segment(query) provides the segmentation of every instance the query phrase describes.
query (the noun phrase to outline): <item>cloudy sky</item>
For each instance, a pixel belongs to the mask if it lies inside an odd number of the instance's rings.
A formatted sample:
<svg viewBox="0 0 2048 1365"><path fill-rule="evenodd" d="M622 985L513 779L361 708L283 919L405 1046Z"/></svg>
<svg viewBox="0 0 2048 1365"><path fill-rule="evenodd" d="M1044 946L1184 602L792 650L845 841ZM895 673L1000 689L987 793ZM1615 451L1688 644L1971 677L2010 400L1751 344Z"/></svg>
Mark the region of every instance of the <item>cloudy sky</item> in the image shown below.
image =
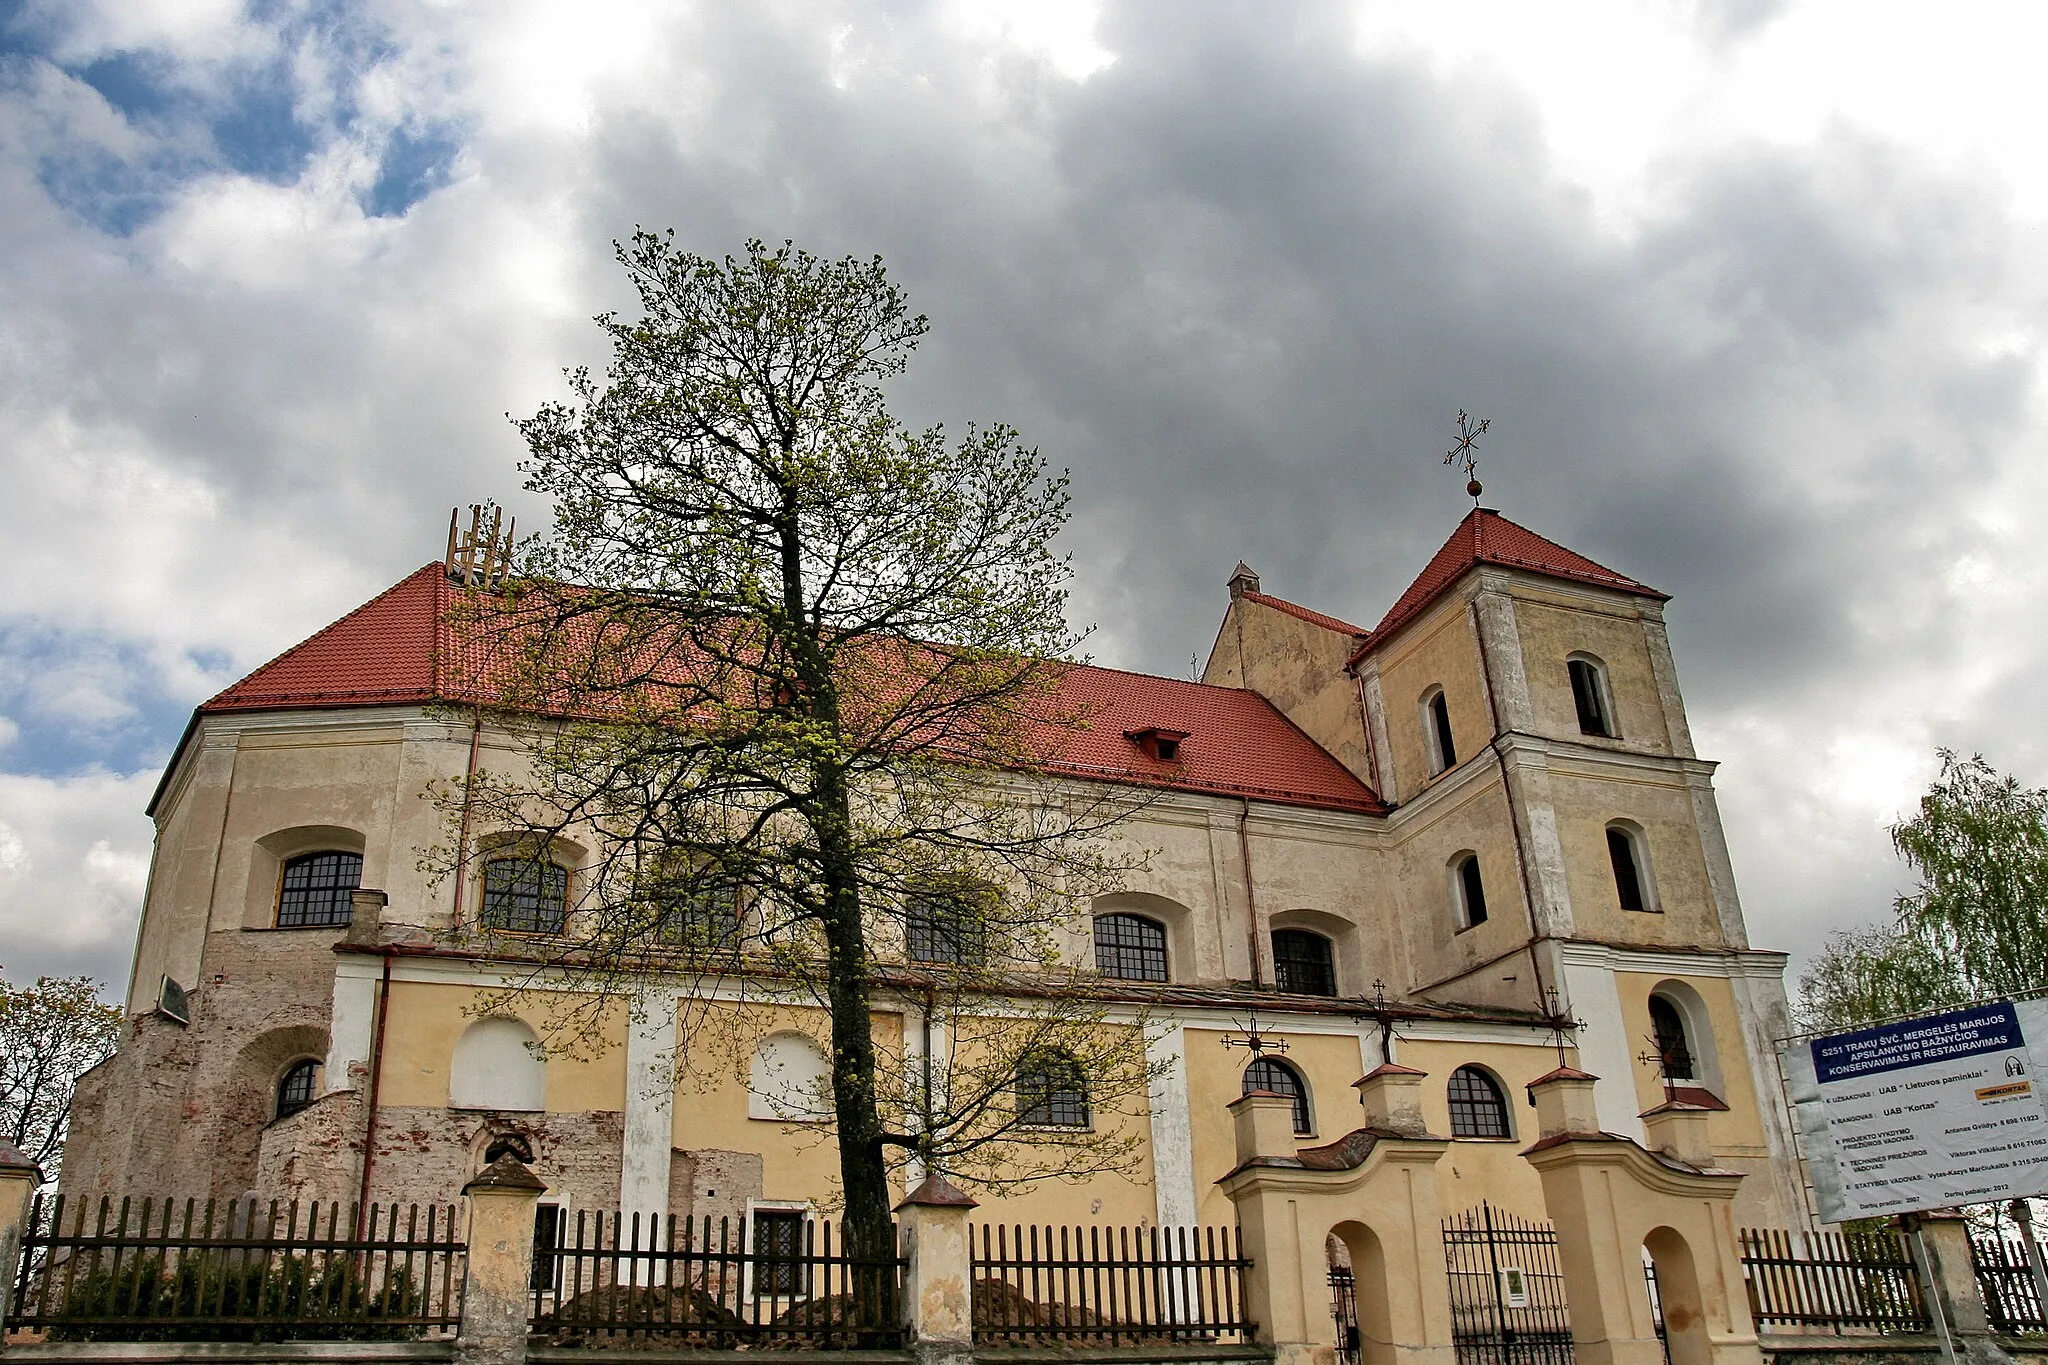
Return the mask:
<svg viewBox="0 0 2048 1365"><path fill-rule="evenodd" d="M2048 118L2033 6L1878 4L1865 0L1308 3L1080 0L767 0L695 6L597 0L19 0L0 8L0 959L11 976L74 970L124 982L151 838L141 809L194 703L438 553L449 507L491 495L544 522L519 485L514 415L562 392L560 368L602 359L589 315L627 302L608 244L643 223L717 254L753 235L885 258L935 329L898 399L910 420L1006 418L1075 476L1077 603L1101 662L1180 675L1208 644L1239 557L1277 594L1370 624L1465 510L1457 476L1437 464L1459 407L1494 419L1483 453L1489 505L1675 597L1668 616L1701 752L1723 762L1719 784L1754 938L1804 957L1833 929L1882 914L1900 877L1883 832L1930 778L1937 745L1978 750L2031 783L2048 782L2048 608L2035 518L2048 503L2042 375L2048 167L2033 144Z"/></svg>

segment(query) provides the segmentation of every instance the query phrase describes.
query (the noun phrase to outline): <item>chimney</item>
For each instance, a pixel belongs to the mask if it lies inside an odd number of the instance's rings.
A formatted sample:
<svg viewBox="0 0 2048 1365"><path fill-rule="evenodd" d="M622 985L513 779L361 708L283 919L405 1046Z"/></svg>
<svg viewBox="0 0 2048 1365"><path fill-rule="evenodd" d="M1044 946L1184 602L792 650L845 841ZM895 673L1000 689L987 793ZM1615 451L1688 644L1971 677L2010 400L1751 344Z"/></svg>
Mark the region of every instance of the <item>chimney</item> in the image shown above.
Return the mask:
<svg viewBox="0 0 2048 1365"><path fill-rule="evenodd" d="M1231 598L1235 600L1241 597L1246 591L1256 593L1261 591L1259 577L1245 562L1239 561L1228 583Z"/></svg>

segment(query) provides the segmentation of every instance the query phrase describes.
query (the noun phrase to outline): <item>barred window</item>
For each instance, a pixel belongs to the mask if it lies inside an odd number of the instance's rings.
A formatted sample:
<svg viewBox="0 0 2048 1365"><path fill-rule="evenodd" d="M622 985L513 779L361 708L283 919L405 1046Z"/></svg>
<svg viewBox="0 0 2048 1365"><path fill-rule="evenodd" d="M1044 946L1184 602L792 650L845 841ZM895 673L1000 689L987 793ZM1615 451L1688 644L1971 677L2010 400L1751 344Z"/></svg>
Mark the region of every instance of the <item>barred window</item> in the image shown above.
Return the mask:
<svg viewBox="0 0 2048 1365"><path fill-rule="evenodd" d="M274 1115L278 1119L286 1118L310 1106L314 1101L321 1062L309 1059L295 1063L285 1071L278 1085Z"/></svg>
<svg viewBox="0 0 2048 1365"><path fill-rule="evenodd" d="M1287 1063L1271 1058L1262 1057L1252 1061L1243 1074L1242 1093L1249 1094L1255 1091L1264 1091L1289 1097L1293 1106L1293 1128L1295 1133L1304 1135L1313 1132L1312 1114L1307 1087L1298 1072Z"/></svg>
<svg viewBox="0 0 2048 1365"><path fill-rule="evenodd" d="M1333 996L1337 994L1333 950L1330 940L1319 934L1299 929L1283 929L1273 932L1272 940L1276 984L1281 991L1306 995Z"/></svg>
<svg viewBox="0 0 2048 1365"><path fill-rule="evenodd" d="M1044 1052L1030 1055L1019 1066L1016 1081L1018 1119L1023 1125L1045 1127L1087 1128L1091 1122L1085 1077L1078 1063L1070 1056L1061 1052Z"/></svg>
<svg viewBox="0 0 2048 1365"><path fill-rule="evenodd" d="M1453 1070L1447 1086L1452 1134L1457 1137L1510 1138L1508 1106L1501 1089L1492 1076L1477 1067L1465 1066Z"/></svg>
<svg viewBox="0 0 2048 1365"><path fill-rule="evenodd" d="M485 864L482 923L486 928L504 932L553 934L562 932L566 922L568 870L557 864L524 857L494 859Z"/></svg>
<svg viewBox="0 0 2048 1365"><path fill-rule="evenodd" d="M1651 995L1648 1006L1654 1038L1665 1080L1695 1080L1696 1076L1693 1053L1683 1016L1670 1000L1660 995Z"/></svg>
<svg viewBox="0 0 2048 1365"><path fill-rule="evenodd" d="M1154 920L1131 914L1118 913L1099 916L1093 923L1097 967L1104 975L1124 980L1162 982L1169 980L1166 934L1164 927Z"/></svg>
<svg viewBox="0 0 2048 1365"><path fill-rule="evenodd" d="M740 920L738 898L730 890L719 890L674 896L656 913L655 936L663 945L692 949L732 949L740 940Z"/></svg>
<svg viewBox="0 0 2048 1365"><path fill-rule="evenodd" d="M538 1204L535 1208L535 1218L530 1288L535 1294L560 1290L563 1258L559 1254L567 1222L564 1210L557 1204Z"/></svg>
<svg viewBox="0 0 2048 1365"><path fill-rule="evenodd" d="M941 965L976 965L982 958L984 938L979 906L974 903L969 893L924 893L910 895L905 906L907 956L912 962Z"/></svg>
<svg viewBox="0 0 2048 1365"><path fill-rule="evenodd" d="M347 927L352 917L351 893L360 886L363 858L356 852L323 851L290 858L283 866L275 922L278 927Z"/></svg>
<svg viewBox="0 0 2048 1365"><path fill-rule="evenodd" d="M809 1266L803 1259L805 1252L806 1213L801 1210L775 1210L757 1209L752 1216L755 1262L754 1291L757 1296L794 1296L808 1293Z"/></svg>

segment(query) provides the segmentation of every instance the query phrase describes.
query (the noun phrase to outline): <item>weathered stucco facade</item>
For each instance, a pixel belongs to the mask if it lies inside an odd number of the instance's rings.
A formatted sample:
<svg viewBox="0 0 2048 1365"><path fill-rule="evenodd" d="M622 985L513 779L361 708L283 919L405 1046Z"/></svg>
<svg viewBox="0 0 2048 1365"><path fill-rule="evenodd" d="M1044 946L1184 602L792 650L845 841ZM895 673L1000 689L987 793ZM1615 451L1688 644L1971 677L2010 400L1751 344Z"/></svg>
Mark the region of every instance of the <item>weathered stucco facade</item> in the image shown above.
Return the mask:
<svg viewBox="0 0 2048 1365"><path fill-rule="evenodd" d="M1100 1121L1133 1124L1144 1154L1132 1173L983 1202L999 1220L1179 1224L1231 1220L1219 1180L1237 1164L1229 1105L1244 1091L1245 1051L1225 1046L1254 1006L1307 1094L1306 1148L1336 1141L1361 1123L1354 1084L1383 1054L1428 1074L1419 1096L1428 1130L1452 1140L1435 1173L1443 1209L1493 1204L1543 1218L1543 1186L1520 1154L1535 1134L1523 1088L1560 1065L1554 1020L1579 1022L1563 1060L1600 1077L1594 1094L1603 1128L1635 1137L1670 1083L1707 1108L1716 1164L1750 1173L1736 1199L1739 1222L1785 1226L1806 1221L1770 1043L1787 1032L1780 954L1749 947L1706 763L1694 755L1656 593L1495 516L1475 511L1376 630L1365 631L1267 595L1241 567L1202 685L1103 674L1105 688L1141 689L1144 723L1185 732L1208 777L1149 760L1094 779L1144 784L1157 793L1118 837L1149 854L1125 890L1080 912L1138 916L1163 930L1167 983L1124 983L1159 1073L1142 1113ZM461 943L482 889L426 870L446 833L428 783L519 758L510 737L466 723L424 684L378 682L431 646L436 621L406 605L415 576L199 710L151 807L159 833L130 986L125 1046L82 1085L63 1173L70 1192L450 1201L495 1144L515 1143L561 1207L740 1216L757 1207L830 1207L837 1160L825 1127L764 1116L743 1056L671 1062L694 1026L683 982L650 982L638 1019L614 1010L606 1047L575 1056L522 1051L567 988L540 975L508 1006L498 996L524 969ZM281 877L293 860L328 851L361 856L360 887L355 927L277 927ZM1305 930L1328 949L1334 994L1279 990L1274 934ZM822 1016L756 996L725 1006L762 1037L826 1036ZM1320 768L1292 792L1230 771L1261 761L1262 733L1300 746ZM1450 1083L1462 1067L1492 1083L1500 1135L1451 1110ZM1279 727L1258 733L1211 719L1205 704L1226 696ZM280 1114L280 1085L307 1061L319 1064L309 1103ZM915 1037L915 1005L881 1001L876 1027L898 1042ZM1666 1079L1652 1061L1677 1019L1689 1074ZM188 1019L160 1010L166 978L186 992ZM1092 961L1088 924L1076 922L1071 953ZM1379 1019L1400 1016L1390 1045Z"/></svg>

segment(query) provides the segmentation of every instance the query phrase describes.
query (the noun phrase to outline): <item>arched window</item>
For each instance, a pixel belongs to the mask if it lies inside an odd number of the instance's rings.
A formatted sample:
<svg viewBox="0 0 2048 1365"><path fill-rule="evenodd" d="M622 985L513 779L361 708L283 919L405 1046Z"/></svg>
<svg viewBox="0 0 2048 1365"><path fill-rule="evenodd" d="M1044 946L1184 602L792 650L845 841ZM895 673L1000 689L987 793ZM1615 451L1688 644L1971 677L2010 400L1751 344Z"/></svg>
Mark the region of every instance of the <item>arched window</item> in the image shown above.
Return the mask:
<svg viewBox="0 0 2048 1365"><path fill-rule="evenodd" d="M286 1069L279 1081L276 1093L275 1117L281 1120L310 1106L316 1097L318 1080L322 1067L320 1061L309 1059L296 1062Z"/></svg>
<svg viewBox="0 0 2048 1365"><path fill-rule="evenodd" d="M1452 862L1452 894L1460 927L1469 928L1485 922L1488 916L1487 905L1479 859L1475 853L1468 851L1456 855Z"/></svg>
<svg viewBox="0 0 2048 1365"><path fill-rule="evenodd" d="M940 965L975 965L983 956L988 892L976 887L950 887L913 893L905 899L905 943L907 955L912 962Z"/></svg>
<svg viewBox="0 0 2048 1365"><path fill-rule="evenodd" d="M1337 994L1332 943L1321 934L1299 929L1281 929L1273 932L1272 943L1276 986L1282 991L1306 995L1333 996Z"/></svg>
<svg viewBox="0 0 2048 1365"><path fill-rule="evenodd" d="M1661 995L1652 994L1648 1001L1650 1021L1664 1079L1671 1081L1690 1081L1696 1079L1694 1052L1682 1012L1672 1001Z"/></svg>
<svg viewBox="0 0 2048 1365"><path fill-rule="evenodd" d="M665 946L700 951L731 951L737 947L740 937L740 915L738 897L729 890L710 890L672 896L658 910L655 922L655 938Z"/></svg>
<svg viewBox="0 0 2048 1365"><path fill-rule="evenodd" d="M503 1156L510 1155L520 1162L530 1165L534 1162L534 1153L531 1143L524 1135L516 1133L500 1133L492 1136L485 1146L482 1156L482 1164L487 1167Z"/></svg>
<svg viewBox="0 0 2048 1365"><path fill-rule="evenodd" d="M1293 1106L1293 1129L1296 1134L1313 1133L1313 1117L1307 1086L1298 1072L1287 1063L1273 1058L1261 1057L1252 1062L1243 1073L1242 1094L1264 1091L1289 1097Z"/></svg>
<svg viewBox="0 0 2048 1365"><path fill-rule="evenodd" d="M1642 840L1638 832L1626 824L1618 823L1607 826L1606 839L1620 908L1627 911L1654 911L1657 907L1651 892Z"/></svg>
<svg viewBox="0 0 2048 1365"><path fill-rule="evenodd" d="M1079 1064L1067 1053L1055 1051L1041 1051L1029 1054L1020 1063L1015 1080L1018 1121L1023 1125L1038 1127L1087 1128L1091 1122L1085 1076Z"/></svg>
<svg viewBox="0 0 2048 1365"><path fill-rule="evenodd" d="M532 1112L544 1109L545 1085L545 1061L537 1049L538 1037L523 1021L493 1016L472 1022L457 1042L450 1065L450 1108Z"/></svg>
<svg viewBox="0 0 2048 1365"><path fill-rule="evenodd" d="M352 910L351 894L360 884L363 860L361 854L341 851L321 851L291 858L282 865L275 921L277 927L345 927L351 922Z"/></svg>
<svg viewBox="0 0 2048 1365"><path fill-rule="evenodd" d="M1591 656L1575 655L1568 660L1568 673L1580 731L1585 734L1606 737L1616 736L1604 666Z"/></svg>
<svg viewBox="0 0 2048 1365"><path fill-rule="evenodd" d="M1128 913L1099 915L1094 921L1094 938L1097 967L1104 975L1123 980L1162 982L1169 980L1166 931L1156 920Z"/></svg>
<svg viewBox="0 0 2048 1365"><path fill-rule="evenodd" d="M1425 695L1422 706L1426 745L1432 774L1443 772L1456 764L1457 758L1446 697L1442 688L1438 686Z"/></svg>
<svg viewBox="0 0 2048 1365"><path fill-rule="evenodd" d="M797 1122L816 1122L834 1117L829 1058L821 1046L805 1034L787 1032L768 1035L757 1047L750 1069L749 1118Z"/></svg>
<svg viewBox="0 0 2048 1365"><path fill-rule="evenodd" d="M1497 1138L1512 1138L1508 1106L1501 1088L1492 1076L1478 1067L1464 1066L1453 1071L1448 1081L1448 1098L1452 1134L1456 1137Z"/></svg>
<svg viewBox="0 0 2048 1365"><path fill-rule="evenodd" d="M512 933L561 934L566 924L568 869L554 863L531 857L507 857L487 860L484 871L482 923L488 929Z"/></svg>

